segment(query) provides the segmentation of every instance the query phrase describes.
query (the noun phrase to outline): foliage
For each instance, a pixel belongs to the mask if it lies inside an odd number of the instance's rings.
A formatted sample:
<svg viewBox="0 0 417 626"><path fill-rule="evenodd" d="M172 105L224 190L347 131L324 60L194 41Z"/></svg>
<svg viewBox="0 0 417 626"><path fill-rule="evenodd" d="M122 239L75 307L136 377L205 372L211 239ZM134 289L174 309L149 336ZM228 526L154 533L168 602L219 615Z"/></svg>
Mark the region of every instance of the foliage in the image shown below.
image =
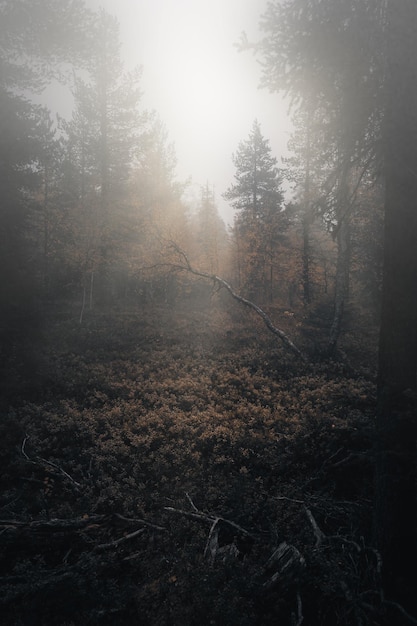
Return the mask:
<svg viewBox="0 0 417 626"><path fill-rule="evenodd" d="M3 0L0 6L0 68L0 83L14 90L41 91L51 79L68 80L68 67L71 63L75 67L84 66L94 40L92 12L88 11L83 0L64 0L58 5L52 0Z"/></svg>
<svg viewBox="0 0 417 626"><path fill-rule="evenodd" d="M365 597L378 589L376 558L366 544L370 528L371 465L374 384L362 377L349 375L342 364L304 366L281 351L255 322L254 331L236 310L233 317L217 307L203 313L167 309L115 310L87 317L81 329L75 319L50 326L45 357L39 364L39 388L12 400L2 426L2 515L18 521L79 520L80 529L52 534L46 544L43 533L11 527L1 535L2 608L10 623L25 623L29 608L44 626L66 620L71 623L190 623L267 624L282 620L288 624L296 610L296 588L266 587L263 566L282 540L292 543L304 556L309 565L297 583L305 617L312 624L347 624L356 611L367 613ZM211 561L204 557L210 525L166 510L166 506L193 512L190 501L201 510L231 521L250 532L252 539L231 533L228 524L220 523L218 553ZM136 519L149 522L140 535L113 548L97 548L125 536ZM317 549L314 529L305 513L310 510L326 538L322 549ZM23 606L18 600L24 592L26 600ZM132 522L116 520L115 513ZM21 537L18 549L14 537Z"/></svg>
<svg viewBox="0 0 417 626"><path fill-rule="evenodd" d="M349 285L352 256L351 220L357 204L357 196L365 181L381 175L381 130L384 106L382 95L384 75L384 53L385 6L381 2L357 0L347 3L311 0L304 2L289 0L285 2L271 2L261 20L264 37L258 46L263 58L263 85L273 91L284 90L290 96L296 116L297 130L293 142L298 171L292 174L298 182L304 220L303 283L304 301L307 305L311 299L309 284L310 265L309 232L310 222L318 212L332 228L337 245L337 257L335 283L334 314L329 336L329 352L335 351L340 334L349 293Z"/></svg>
<svg viewBox="0 0 417 626"><path fill-rule="evenodd" d="M233 159L236 168L235 183L223 194L237 212L234 225L234 235L236 242L237 261L239 288L243 289L251 298L256 297L261 300L266 300L269 291L269 298L272 302L273 295L275 256L283 237L283 233L288 225L287 217L282 207L283 197L281 187L282 179L277 167L277 161L272 155L269 143L262 135L259 123L255 120L248 139L241 142Z"/></svg>
<svg viewBox="0 0 417 626"><path fill-rule="evenodd" d="M226 275L228 270L227 258L228 240L225 225L219 214L214 192L210 189L208 181L205 186L201 188L201 199L197 208L197 212L194 218L195 240L196 248L194 256L194 261L197 266L202 268L208 273L218 275Z"/></svg>

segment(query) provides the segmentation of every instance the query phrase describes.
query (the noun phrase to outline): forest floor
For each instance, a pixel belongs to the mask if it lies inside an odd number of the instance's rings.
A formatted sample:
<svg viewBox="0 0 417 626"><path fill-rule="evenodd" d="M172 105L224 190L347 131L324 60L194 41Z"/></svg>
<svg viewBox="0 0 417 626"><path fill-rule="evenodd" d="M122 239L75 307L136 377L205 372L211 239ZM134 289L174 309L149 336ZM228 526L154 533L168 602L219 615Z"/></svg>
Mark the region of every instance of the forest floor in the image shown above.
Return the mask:
<svg viewBox="0 0 417 626"><path fill-rule="evenodd" d="M0 609L3 625L79 626L92 625L292 625L382 624L378 574L378 554L371 548L373 483L372 466L375 390L372 372L340 361L297 361L253 316L232 303L228 312L218 304L209 308L165 307L120 309L87 315L81 327L76 320L55 319L44 333L42 352L36 356L37 383L10 396L0 427L1 496L0 501ZM281 314L287 330L302 341L298 319Z"/></svg>

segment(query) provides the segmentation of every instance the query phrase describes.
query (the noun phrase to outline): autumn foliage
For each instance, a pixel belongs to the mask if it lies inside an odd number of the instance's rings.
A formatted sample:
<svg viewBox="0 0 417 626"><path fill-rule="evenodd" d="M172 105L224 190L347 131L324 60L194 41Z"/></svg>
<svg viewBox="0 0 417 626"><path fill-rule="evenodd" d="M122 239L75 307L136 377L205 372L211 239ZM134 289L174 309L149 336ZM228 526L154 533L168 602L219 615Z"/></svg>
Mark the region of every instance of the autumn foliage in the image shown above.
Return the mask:
<svg viewBox="0 0 417 626"><path fill-rule="evenodd" d="M24 396L9 398L8 415L3 417L1 443L2 481L1 605L8 624L26 624L33 614L39 624L161 624L180 623L271 624L281 620L288 624L302 613L309 624L348 624L358 614L377 615L378 609L367 609L367 597L378 590L378 558L369 546L372 484L371 460L374 384L368 373L349 372L342 363L319 363L306 366L289 356L258 322L229 302L228 312L217 299L207 308L125 307L88 315L81 328L76 319L52 324L44 334L45 346L38 355L38 378ZM301 554L304 567L271 583L274 572L263 566L284 541ZM211 520L219 518L216 538L209 543ZM287 330L296 331L296 320L286 317ZM69 527L53 527L60 520Z"/></svg>

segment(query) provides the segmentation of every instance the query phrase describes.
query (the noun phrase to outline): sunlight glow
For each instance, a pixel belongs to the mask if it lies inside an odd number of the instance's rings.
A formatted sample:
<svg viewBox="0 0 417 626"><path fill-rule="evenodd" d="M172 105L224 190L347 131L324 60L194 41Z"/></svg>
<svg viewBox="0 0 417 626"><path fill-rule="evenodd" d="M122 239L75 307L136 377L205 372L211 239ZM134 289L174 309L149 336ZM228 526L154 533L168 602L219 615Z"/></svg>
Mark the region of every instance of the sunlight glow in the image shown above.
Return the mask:
<svg viewBox="0 0 417 626"><path fill-rule="evenodd" d="M227 11L221 16L204 3L182 1L177 4L175 10L170 2L165 3L166 9L160 16L157 24L158 40L158 55L150 71L155 73L155 79L162 81L159 87L163 92L164 98L172 116L180 126L185 139L193 143L197 140L215 141L230 122L231 115L239 114L239 110L233 110L236 104L236 95L240 88L238 84L238 53L233 47L233 39L235 32L226 21Z"/></svg>
<svg viewBox="0 0 417 626"><path fill-rule="evenodd" d="M258 88L261 73L257 61L251 53L239 53L234 45L239 39L242 31L246 31L250 41L259 38L257 24L268 0L141 0L88 0L95 4L99 3L120 18L124 55L129 66L143 65L143 103L145 107L156 110L167 129L178 158L178 176L185 180L190 176L197 187L209 181L215 185L217 199L227 212L228 208L220 196L233 181L234 171L232 156L241 141L247 138L255 118L259 120L263 133L270 141L272 149L278 158L286 153L289 131L287 111L280 98Z"/></svg>

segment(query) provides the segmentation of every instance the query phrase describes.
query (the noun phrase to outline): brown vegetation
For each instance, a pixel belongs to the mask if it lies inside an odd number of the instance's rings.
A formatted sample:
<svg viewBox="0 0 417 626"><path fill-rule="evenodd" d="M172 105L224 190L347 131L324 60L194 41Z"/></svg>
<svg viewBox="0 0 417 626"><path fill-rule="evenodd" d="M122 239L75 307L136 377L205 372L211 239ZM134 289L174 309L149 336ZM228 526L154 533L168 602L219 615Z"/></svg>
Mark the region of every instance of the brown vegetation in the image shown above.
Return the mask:
<svg viewBox="0 0 417 626"><path fill-rule="evenodd" d="M38 382L23 397L12 399L1 429L1 557L0 564L1 610L7 624L239 624L329 624L384 623L378 576L379 560L370 543L372 484L372 440L375 388L371 377L354 373L341 362L306 364L289 355L256 318L251 320L233 302L226 313L218 302L205 310L154 308L146 311L120 310L91 314L80 328L75 321L54 324L46 334L43 355L38 357ZM288 332L296 332L297 322L293 316L282 316Z"/></svg>

